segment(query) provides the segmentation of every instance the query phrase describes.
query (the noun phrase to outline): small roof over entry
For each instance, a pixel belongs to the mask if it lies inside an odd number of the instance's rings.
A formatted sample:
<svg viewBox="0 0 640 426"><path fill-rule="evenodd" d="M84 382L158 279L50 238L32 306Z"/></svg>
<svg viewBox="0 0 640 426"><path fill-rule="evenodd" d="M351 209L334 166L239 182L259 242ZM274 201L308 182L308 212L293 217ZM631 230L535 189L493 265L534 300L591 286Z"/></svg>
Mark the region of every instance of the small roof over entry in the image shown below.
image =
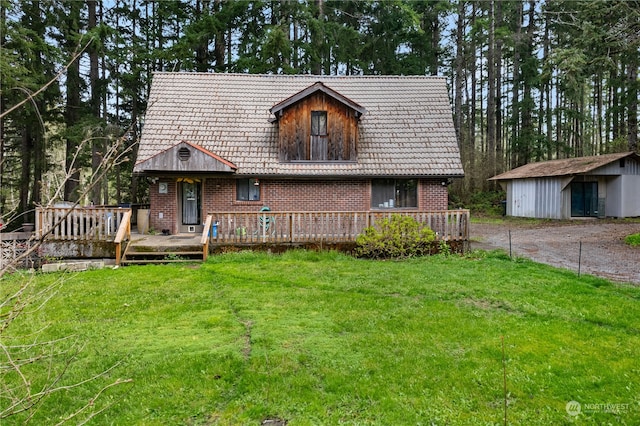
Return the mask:
<svg viewBox="0 0 640 426"><path fill-rule="evenodd" d="M238 168L231 162L217 155L198 145L186 141L182 141L143 161L136 164L134 170L139 173L164 172L187 172L191 173L210 172L234 173Z"/></svg>

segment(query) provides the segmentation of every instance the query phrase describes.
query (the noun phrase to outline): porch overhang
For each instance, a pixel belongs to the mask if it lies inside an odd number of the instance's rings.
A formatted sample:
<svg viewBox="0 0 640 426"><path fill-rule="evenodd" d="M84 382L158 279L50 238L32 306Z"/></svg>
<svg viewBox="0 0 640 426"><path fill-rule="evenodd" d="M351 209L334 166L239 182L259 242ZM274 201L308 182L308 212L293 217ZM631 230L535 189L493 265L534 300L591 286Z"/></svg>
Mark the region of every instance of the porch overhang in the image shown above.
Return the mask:
<svg viewBox="0 0 640 426"><path fill-rule="evenodd" d="M233 163L210 151L198 145L186 141L182 141L169 148L147 159L137 163L134 167L134 173L145 175L160 174L187 173L191 174L212 173L236 173L237 167Z"/></svg>

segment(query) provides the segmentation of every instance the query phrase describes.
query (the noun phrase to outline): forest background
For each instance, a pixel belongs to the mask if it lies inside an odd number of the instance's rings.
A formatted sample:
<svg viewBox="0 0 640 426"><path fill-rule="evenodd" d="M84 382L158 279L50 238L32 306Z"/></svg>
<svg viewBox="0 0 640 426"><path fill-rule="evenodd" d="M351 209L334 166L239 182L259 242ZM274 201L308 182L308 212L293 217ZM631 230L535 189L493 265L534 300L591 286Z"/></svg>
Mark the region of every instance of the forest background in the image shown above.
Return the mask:
<svg viewBox="0 0 640 426"><path fill-rule="evenodd" d="M149 1L139 0L0 0L0 215L29 221L34 207L55 198L99 205L145 202L146 182L131 175L138 137L142 128L153 71L174 71L347 75L442 75L448 80L454 120L466 176L451 186L451 200L459 206L467 206L480 194L490 194L497 189L486 178L532 161L626 151L638 151L638 69L640 65L640 1L496 0L471 1L409 0L278 0L266 1L230 0ZM79 201L81 190L103 161L104 153L116 145L130 160L116 165Z"/></svg>

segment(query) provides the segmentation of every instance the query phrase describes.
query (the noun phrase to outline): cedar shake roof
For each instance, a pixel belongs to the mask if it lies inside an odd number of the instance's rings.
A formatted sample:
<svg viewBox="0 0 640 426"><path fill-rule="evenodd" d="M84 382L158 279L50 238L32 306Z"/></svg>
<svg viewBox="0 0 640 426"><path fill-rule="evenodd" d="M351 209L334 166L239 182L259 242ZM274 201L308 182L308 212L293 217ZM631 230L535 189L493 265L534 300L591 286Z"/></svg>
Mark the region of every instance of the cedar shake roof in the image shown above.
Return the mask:
<svg viewBox="0 0 640 426"><path fill-rule="evenodd" d="M161 73L154 74L134 172L141 173L152 171L144 167L147 160L183 141L198 145L223 160L236 166L238 176L338 177L355 176L424 177L462 177L463 173L445 78L418 76L356 76L278 75L193 73ZM357 162L280 162L277 137L278 125L270 111L275 106L281 105L317 83L323 83L312 91L322 87L345 98L349 105L361 107L366 113L360 118Z"/></svg>
<svg viewBox="0 0 640 426"><path fill-rule="evenodd" d="M528 164L490 178L489 180L503 180L563 176L589 173L599 168L624 158L630 157L640 159L640 156L632 152L608 154L603 155L544 161Z"/></svg>

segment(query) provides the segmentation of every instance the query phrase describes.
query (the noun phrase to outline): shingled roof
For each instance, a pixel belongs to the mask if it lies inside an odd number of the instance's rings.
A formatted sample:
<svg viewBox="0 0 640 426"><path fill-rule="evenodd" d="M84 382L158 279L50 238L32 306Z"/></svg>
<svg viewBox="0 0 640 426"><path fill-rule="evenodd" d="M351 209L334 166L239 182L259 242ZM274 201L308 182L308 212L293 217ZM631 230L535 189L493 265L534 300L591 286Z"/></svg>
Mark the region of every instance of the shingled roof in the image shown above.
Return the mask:
<svg viewBox="0 0 640 426"><path fill-rule="evenodd" d="M640 156L632 152L606 154L602 155L562 159L530 163L507 172L500 174L489 179L489 180L504 180L532 178L575 175L588 173L613 162L628 157L632 157L638 160Z"/></svg>
<svg viewBox="0 0 640 426"><path fill-rule="evenodd" d="M145 161L183 141L198 145L236 166L238 175L251 176L329 176L450 177L462 176L463 172L445 79L440 77L410 76L346 76L225 74L205 73L169 73L161 72L154 75L134 172L145 173ZM270 109L317 83L337 93L366 110L360 121L357 162L305 162L287 163L278 161L277 124Z"/></svg>

